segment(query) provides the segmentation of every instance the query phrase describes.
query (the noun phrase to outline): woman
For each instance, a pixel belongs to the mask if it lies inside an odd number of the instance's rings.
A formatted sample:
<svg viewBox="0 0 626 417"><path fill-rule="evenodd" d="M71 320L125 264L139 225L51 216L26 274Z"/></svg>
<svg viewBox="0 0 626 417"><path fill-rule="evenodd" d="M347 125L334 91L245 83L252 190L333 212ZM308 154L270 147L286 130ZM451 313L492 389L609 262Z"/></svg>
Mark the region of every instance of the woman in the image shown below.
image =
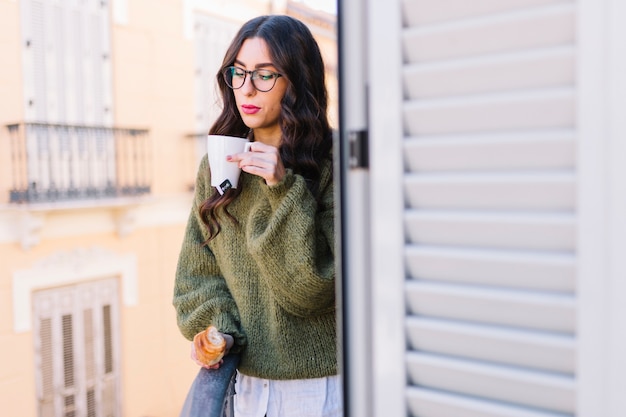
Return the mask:
<svg viewBox="0 0 626 417"><path fill-rule="evenodd" d="M224 104L223 111L210 130L211 134L246 136L253 142L249 152L231 155L227 159L238 163L242 170L239 186L220 195L210 184L210 174L206 155L199 168L193 205L179 258L174 291L174 303L181 332L189 340L212 324L227 338L227 348L241 355L235 389L235 417L274 417L341 416L340 383L337 374L334 263L332 136L327 117L327 98L323 62L318 46L307 27L295 18L274 15L255 18L244 24L227 50L217 80Z"/></svg>

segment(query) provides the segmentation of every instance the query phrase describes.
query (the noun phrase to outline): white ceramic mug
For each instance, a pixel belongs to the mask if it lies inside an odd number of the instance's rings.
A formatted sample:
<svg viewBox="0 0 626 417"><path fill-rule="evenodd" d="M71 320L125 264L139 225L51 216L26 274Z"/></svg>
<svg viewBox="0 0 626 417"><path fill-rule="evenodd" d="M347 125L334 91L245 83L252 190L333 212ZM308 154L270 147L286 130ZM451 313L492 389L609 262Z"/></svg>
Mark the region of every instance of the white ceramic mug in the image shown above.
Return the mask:
<svg viewBox="0 0 626 417"><path fill-rule="evenodd" d="M230 162L226 160L226 156L248 151L250 142L246 138L218 135L207 135L207 152L211 175L211 185L217 189L220 194L224 194L224 192L231 188L237 188L241 171L237 162Z"/></svg>

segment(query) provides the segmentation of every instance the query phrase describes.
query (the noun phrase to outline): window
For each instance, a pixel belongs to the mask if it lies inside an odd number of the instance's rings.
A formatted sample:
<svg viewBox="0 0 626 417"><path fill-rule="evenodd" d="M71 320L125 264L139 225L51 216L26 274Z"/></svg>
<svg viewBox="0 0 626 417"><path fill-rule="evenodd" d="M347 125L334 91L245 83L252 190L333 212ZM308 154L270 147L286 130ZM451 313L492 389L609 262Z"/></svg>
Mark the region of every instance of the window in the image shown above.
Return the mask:
<svg viewBox="0 0 626 417"><path fill-rule="evenodd" d="M24 107L25 121L8 126L11 142L13 181L10 197L11 203L59 201L141 195L149 192L147 129L123 129L113 127L113 99L109 0L25 0L19 4L21 13Z"/></svg>
<svg viewBox="0 0 626 417"><path fill-rule="evenodd" d="M224 20L196 13L195 17L194 34L195 61L196 71L195 75L196 119L196 127L199 132L206 133L221 111L221 101L215 80L216 75L220 69L225 52L238 29L238 25Z"/></svg>
<svg viewBox="0 0 626 417"><path fill-rule="evenodd" d="M121 417L119 397L119 308L117 279L111 278L68 286L37 291L33 293L35 351L38 413L38 417Z"/></svg>
<svg viewBox="0 0 626 417"><path fill-rule="evenodd" d="M238 29L238 25L233 22L229 22L219 18L197 13L194 17L195 78L195 110L196 114L195 123L195 131L190 137L195 139L193 153L196 158L190 178L195 179L195 170L206 151L206 134L220 113L222 108L221 100L216 82L216 75L220 69L225 52Z"/></svg>
<svg viewBox="0 0 626 417"><path fill-rule="evenodd" d="M110 126L112 122L112 77L109 11L108 0L28 0L21 2L22 25L25 103L26 118L28 122L44 122L57 124Z"/></svg>

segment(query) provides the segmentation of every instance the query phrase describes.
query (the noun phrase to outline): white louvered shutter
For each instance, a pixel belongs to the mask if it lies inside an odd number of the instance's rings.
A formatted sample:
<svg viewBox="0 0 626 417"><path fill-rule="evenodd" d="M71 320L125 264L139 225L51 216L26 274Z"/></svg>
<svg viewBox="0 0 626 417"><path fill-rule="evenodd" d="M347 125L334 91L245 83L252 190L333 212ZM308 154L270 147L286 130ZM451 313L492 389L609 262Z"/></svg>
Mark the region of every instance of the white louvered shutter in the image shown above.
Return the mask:
<svg viewBox="0 0 626 417"><path fill-rule="evenodd" d="M216 83L216 75L221 66L224 55L238 28L236 24L214 17L197 13L194 17L194 38L196 69L195 93L196 101L197 129L201 132L206 132L217 117L221 111L221 100Z"/></svg>
<svg viewBox="0 0 626 417"><path fill-rule="evenodd" d="M29 0L21 3L23 42L24 83L26 118L27 122L42 122L67 124L112 125L112 75L111 60L109 2L92 0Z"/></svg>
<svg viewBox="0 0 626 417"><path fill-rule="evenodd" d="M238 25L220 18L210 16L196 12L194 16L195 78L195 85L196 133L202 134L196 144L196 157L198 163L206 151L205 135L221 112L222 106L220 95L216 82L216 75L221 66L224 55L230 43L238 29Z"/></svg>
<svg viewBox="0 0 626 417"><path fill-rule="evenodd" d="M393 25L397 17L375 2L369 3L369 37L371 173L373 388L375 415L404 415L403 409L387 399L402 389L409 415L421 417L569 417L576 415L577 336L576 285L576 106L575 71L577 67L575 41L576 6L573 1L527 0L465 2L460 0L401 0L397 36ZM394 315L386 312L398 309L396 285L404 298L406 347L402 369L398 370ZM400 274L396 262L396 224L402 222L403 243ZM401 194L403 209L395 211L395 194ZM406 385L396 390L399 374L406 374ZM398 60L394 63L394 42L399 42ZM395 277L403 273L405 278L399 286ZM385 414L391 406L396 414ZM396 137L402 139L396 151Z"/></svg>
<svg viewBox="0 0 626 417"><path fill-rule="evenodd" d="M115 183L115 147L113 133L84 130L77 136L74 129L66 126L86 125L93 126L113 126L112 79L109 4L106 0L28 0L20 3L22 19L25 123L39 122L48 125L30 127L27 132L28 164L28 182L42 189L54 188L64 190L83 186L76 181L88 181L90 186L104 188ZM89 165L89 172L82 173L76 172L79 165ZM67 125L53 127L49 125Z"/></svg>
<svg viewBox="0 0 626 417"><path fill-rule="evenodd" d="M402 33L403 53L404 119L406 269L408 406L411 415L423 417L562 417L575 415L575 345L576 323L575 296L575 89L575 5L573 1L533 0L467 2L458 0L404 0L403 5L404 26Z"/></svg>
<svg viewBox="0 0 626 417"><path fill-rule="evenodd" d="M119 305L116 279L106 279L87 283L35 292L33 296L34 320L34 336L36 360L38 411L40 417L70 416L85 417L117 417L121 415L119 403L120 394L119 339Z"/></svg>

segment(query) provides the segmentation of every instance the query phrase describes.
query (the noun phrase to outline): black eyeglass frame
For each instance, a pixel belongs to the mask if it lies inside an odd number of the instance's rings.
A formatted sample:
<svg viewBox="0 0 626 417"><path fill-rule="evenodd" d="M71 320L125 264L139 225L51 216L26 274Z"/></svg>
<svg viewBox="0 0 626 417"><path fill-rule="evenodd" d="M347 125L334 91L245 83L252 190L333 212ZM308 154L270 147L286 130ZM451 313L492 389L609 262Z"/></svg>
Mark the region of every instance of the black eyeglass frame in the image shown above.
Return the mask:
<svg viewBox="0 0 626 417"><path fill-rule="evenodd" d="M275 86L278 79L284 75L267 69L246 70L240 67L234 66L227 66L222 71L222 75L227 86L234 90L242 88L245 83L248 74L252 75L251 76L251 81L253 86L257 91L264 92L268 92L272 90ZM264 90L257 87L255 83L255 78L258 80L258 71L266 71L273 75L274 82L270 88ZM235 70L245 73L240 87L234 87L232 84L233 70ZM229 83L229 76L231 81ZM255 77L256 72L257 76Z"/></svg>

